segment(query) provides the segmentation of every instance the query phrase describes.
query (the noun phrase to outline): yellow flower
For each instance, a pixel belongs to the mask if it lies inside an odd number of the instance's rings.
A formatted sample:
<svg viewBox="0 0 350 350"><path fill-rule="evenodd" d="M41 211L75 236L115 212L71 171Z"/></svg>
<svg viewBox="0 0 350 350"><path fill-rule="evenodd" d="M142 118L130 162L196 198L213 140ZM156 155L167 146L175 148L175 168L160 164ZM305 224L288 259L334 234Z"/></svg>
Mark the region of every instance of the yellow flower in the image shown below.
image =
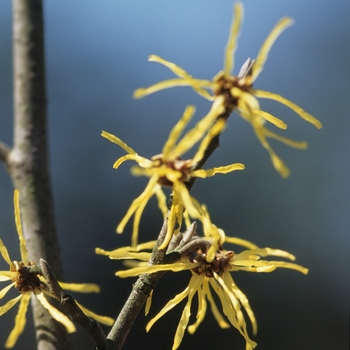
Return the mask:
<svg viewBox="0 0 350 350"><path fill-rule="evenodd" d="M7 249L2 240L0 238L0 253L10 267L10 271L0 271L0 281L12 281L8 286L0 290L0 299L2 299L11 288L15 287L20 294L0 307L0 317L13 307L16 303L20 302L19 308L15 320L15 325L5 343L5 348L12 348L16 343L18 338L23 332L26 322L26 313L32 293L36 296L45 309L46 308L53 318L65 326L66 330L70 333L75 332L76 328L69 318L49 303L43 294L51 297L44 279L41 275L40 268L34 263L28 260L28 253L25 240L23 235L20 216L19 199L19 193L15 189L14 196L15 219L20 245L21 262L11 260ZM60 286L65 289L79 292L88 293L93 292L98 293L100 289L96 284L74 284L59 282ZM110 325L114 322L112 318L101 316L94 313L78 304L84 313L102 323Z"/></svg>
<svg viewBox="0 0 350 350"><path fill-rule="evenodd" d="M245 62L237 76L231 75L234 65L234 53L236 49L239 32L243 16L243 7L241 3L235 4L235 19L232 24L230 34L226 48L224 62L224 70L220 72L211 80L202 80L194 78L184 70L175 64L165 60L159 56L151 55L148 60L163 64L179 77L157 83L147 88L141 88L136 90L134 94L134 98L141 98L157 91L176 86L190 86L199 94L208 100L215 101L219 98L224 97L223 104L227 116L235 109L241 117L250 123L259 141L268 152L273 165L278 172L284 177L289 176L289 169L276 154L268 143L268 138L274 138L292 147L300 149L304 149L308 146L306 142L296 142L281 136L271 131L265 127L266 120L281 129L286 129L287 125L283 121L268 113L260 109L258 98L265 98L277 101L285 105L298 114L302 118L319 128L323 125L315 118L294 103L279 95L274 93L253 88L253 84L262 70L270 50L277 37L289 26L294 22L291 18L285 17L280 20L271 32L263 44L255 61L250 59Z"/></svg>
<svg viewBox="0 0 350 350"><path fill-rule="evenodd" d="M144 208L151 197L156 193L159 204L164 216L167 214L165 199L161 186L172 188L172 205L168 219L168 229L166 238L160 249L167 247L176 226L175 234L179 233L185 208L193 219L201 219L202 215L197 205L184 184L194 177L206 178L219 173L225 174L235 170L243 170L245 165L238 163L205 170L201 169L193 170L194 166L202 159L205 151L211 140L223 130L225 123L224 119L216 120L219 114L223 113L222 96L215 101L210 112L203 118L179 140L182 133L195 111L194 106L188 106L180 120L171 131L161 153L149 159L140 156L130 147L117 137L104 131L102 132L102 136L123 148L128 154L118 159L114 164L114 168L118 168L125 160L135 160L139 167L132 167L132 173L137 176L142 174L151 178L140 196L134 200L117 228L117 233L122 233L131 216L134 215L132 242L133 247L137 246L139 224ZM201 139L198 149L192 159L182 160L181 156L192 148Z"/></svg>
<svg viewBox="0 0 350 350"><path fill-rule="evenodd" d="M214 259L207 261L207 249L211 244L211 240L201 239L197 236L185 238L186 232L182 238L188 243L180 249L176 249L168 254L179 253L179 260L173 263L165 264L147 265L152 253L142 251L151 249L155 242L148 242L135 247L124 247L109 252L96 248L97 253L106 255L113 259L137 259L141 261L137 266L128 270L118 271L116 275L123 278L137 276L143 273L152 273L160 271L170 271L177 272L187 270L191 270L191 279L185 290L170 300L156 316L149 321L146 327L146 331L150 330L154 323L183 300L187 298L187 302L185 306L177 328L172 349L176 349L180 346L186 327L190 333L194 333L205 316L208 303L215 318L221 328L229 328L230 324L237 329L246 340L246 349L253 349L257 344L250 339L247 329L246 322L242 308L244 309L252 325L254 335L257 331L257 324L254 313L251 308L247 296L238 288L229 272L241 270L252 272L270 272L278 268L294 269L306 275L308 271L305 267L286 261L272 261L261 259L267 256L273 256L292 260L296 260L292 254L278 249L264 248L259 248L254 244L248 241L234 237L225 237L225 242L242 246L247 249L238 254L222 249L216 251ZM197 293L198 300L198 308L194 324L188 326L193 298ZM221 310L220 312L211 292L215 292L221 303ZM148 312L150 305L150 301L146 307Z"/></svg>

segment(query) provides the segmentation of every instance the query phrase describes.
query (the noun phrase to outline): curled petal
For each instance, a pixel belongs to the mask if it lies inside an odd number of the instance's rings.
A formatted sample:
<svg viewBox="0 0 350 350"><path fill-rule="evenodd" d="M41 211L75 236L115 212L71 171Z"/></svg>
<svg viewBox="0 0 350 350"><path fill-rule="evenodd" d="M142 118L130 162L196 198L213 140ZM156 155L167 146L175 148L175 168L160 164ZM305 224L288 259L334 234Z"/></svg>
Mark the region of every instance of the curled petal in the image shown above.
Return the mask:
<svg viewBox="0 0 350 350"><path fill-rule="evenodd" d="M290 174L290 170L289 169L285 164L277 155L273 150L269 144L266 139L267 133L272 134L267 129L262 126L258 127L253 123L252 124L253 128L256 135L262 145L268 152L270 156L270 159L274 167L279 173L283 178L287 178Z"/></svg>
<svg viewBox="0 0 350 350"><path fill-rule="evenodd" d="M201 216L200 212L194 202L192 197L191 197L189 192L186 186L182 182L178 181L177 181L173 183L173 191L181 198L181 202L183 206L188 212L191 217L195 219L200 218Z"/></svg>
<svg viewBox="0 0 350 350"><path fill-rule="evenodd" d="M163 156L164 160L169 158L168 156L184 129L185 128L195 112L195 107L193 106L187 106L184 112L182 117L176 124L171 131L162 151Z"/></svg>
<svg viewBox="0 0 350 350"><path fill-rule="evenodd" d="M224 96L218 96L215 100L208 114L199 121L195 126L195 127L188 131L173 149L172 154L179 156L185 153L195 145L203 136L209 129L217 118L224 110L224 105L223 107L224 100Z"/></svg>
<svg viewBox="0 0 350 350"><path fill-rule="evenodd" d="M185 298L186 298L189 292L189 288L188 286L185 290L177 295L166 304L163 308L155 317L150 320L146 326L146 332L148 332L156 321L162 317L163 315L169 311L178 304Z"/></svg>
<svg viewBox="0 0 350 350"><path fill-rule="evenodd" d="M255 81L258 76L262 70L268 56L268 54L272 46L278 37L286 28L290 26L294 23L293 19L288 17L284 17L278 22L266 39L263 44L259 52L252 69L252 77L251 75L252 82Z"/></svg>
<svg viewBox="0 0 350 350"><path fill-rule="evenodd" d="M213 96L212 96L203 88L209 88L213 85L211 81L205 80L195 79L183 69L177 65L162 58L156 55L149 56L149 61L157 62L164 65L168 68L175 74L181 78L179 79L173 79L164 81L156 84L146 89L140 89L136 90L134 94L134 98L140 98L157 91L172 87L185 85L190 86L200 95L209 100L213 100Z"/></svg>
<svg viewBox="0 0 350 350"><path fill-rule="evenodd" d="M19 306L19 308L17 314L15 318L15 325L6 341L5 346L5 348L13 348L15 345L19 336L23 333L24 328L26 324L26 314L31 296L31 294L29 293L24 293Z"/></svg>
<svg viewBox="0 0 350 350"><path fill-rule="evenodd" d="M6 271L0 271L0 282L5 281L11 280L15 277L17 273L16 272Z"/></svg>
<svg viewBox="0 0 350 350"><path fill-rule="evenodd" d="M308 143L305 141L295 141L277 134L267 129L264 130L266 136L277 140L291 147L302 150L306 149L308 147Z"/></svg>
<svg viewBox="0 0 350 350"><path fill-rule="evenodd" d="M15 221L18 234L19 238L20 247L21 259L26 262L28 261L28 252L23 234L21 222L20 210L19 199L19 191L16 189L14 192L14 207Z"/></svg>
<svg viewBox="0 0 350 350"><path fill-rule="evenodd" d="M245 168L244 164L239 163L235 163L230 165L217 167L215 168L204 170L205 169L200 169L192 172L190 176L204 178L213 176L218 173L225 174L237 170L244 170Z"/></svg>
<svg viewBox="0 0 350 350"><path fill-rule="evenodd" d="M209 289L208 279L206 279L204 284L203 287L205 289L206 293L206 295L210 304L212 313L213 313L214 317L221 328L224 329L230 328L230 325L225 321L223 317L219 311L217 307L214 299L211 292L210 287Z"/></svg>
<svg viewBox="0 0 350 350"><path fill-rule="evenodd" d="M62 289L67 290L83 293L100 293L100 288L97 284L87 283L67 283L59 281L59 285L60 285Z"/></svg>
<svg viewBox="0 0 350 350"><path fill-rule="evenodd" d="M283 268L292 269L300 272L304 274L308 274L308 269L301 266L297 264L281 261L271 261L263 260L255 261L250 259L248 260L236 260L232 262L232 266L231 271L236 271L241 270L249 272L255 272L259 273L264 272L271 272L278 268Z"/></svg>
<svg viewBox="0 0 350 350"><path fill-rule="evenodd" d="M253 334L256 335L257 333L257 324L256 319L254 313L251 308L247 297L246 296L237 286L232 278L231 274L229 273L224 273L223 276L223 280L230 290L232 290L235 295L239 300L241 304L244 308L247 313L253 328Z"/></svg>
<svg viewBox="0 0 350 350"><path fill-rule="evenodd" d="M150 294L146 301L145 310L145 316L147 316L149 312L151 307L153 294L153 290L151 290Z"/></svg>
<svg viewBox="0 0 350 350"><path fill-rule="evenodd" d="M50 314L54 319L62 324L66 329L68 333L72 333L76 331L76 328L72 321L65 315L57 309L50 304L45 297L43 293L41 293L36 295L36 296L44 308L47 309Z"/></svg>
<svg viewBox="0 0 350 350"><path fill-rule="evenodd" d="M243 91L239 88L235 87L232 87L230 91L233 97L237 98L238 100L239 108L242 108L242 103L243 101L245 105L245 109L247 113L252 114L252 111L260 109L259 102L253 94Z"/></svg>
<svg viewBox="0 0 350 350"><path fill-rule="evenodd" d="M209 281L214 290L217 294L221 302L224 314L226 315L230 322L241 334L245 338L246 342L246 350L250 350L254 348L257 344L249 338L243 314L240 308L240 304L234 293L230 291L221 278L215 274L213 279L212 277Z"/></svg>
<svg viewBox="0 0 350 350"><path fill-rule="evenodd" d="M2 240L0 238L0 252L5 261L7 262L10 267L12 265L12 261L11 260L7 249Z"/></svg>
<svg viewBox="0 0 350 350"><path fill-rule="evenodd" d="M135 91L133 95L134 99L139 99L156 92L166 89L174 87L183 86L191 86L198 94L207 99L211 101L215 98L209 94L206 90L199 88L199 84L200 80L185 80L181 78L175 78L173 79L169 79L155 84L147 88L140 88ZM206 82L212 84L210 81L204 81Z"/></svg>
<svg viewBox="0 0 350 350"><path fill-rule="evenodd" d="M152 166L152 162L146 158L140 156L136 154L128 154L126 155L121 157L113 164L113 168L118 169L120 165L124 162L128 160L133 160L135 161L141 166L148 168Z"/></svg>
<svg viewBox="0 0 350 350"><path fill-rule="evenodd" d="M174 63L171 62L164 59L159 56L155 55L150 55L148 60L151 62L157 62L165 66L171 70L174 74L181 78L189 80L193 79L193 77L183 69Z"/></svg>
<svg viewBox="0 0 350 350"><path fill-rule="evenodd" d="M235 237L231 237L225 236L225 242L242 246L249 249L254 249L258 248L258 246L251 242L247 240Z"/></svg>
<svg viewBox="0 0 350 350"><path fill-rule="evenodd" d="M205 296L205 292L202 288L198 288L198 308L196 318L196 322L188 327L187 329L190 334L196 333L195 332L204 319L206 312L207 308L207 304Z"/></svg>
<svg viewBox="0 0 350 350"><path fill-rule="evenodd" d="M237 41L243 17L243 7L241 3L237 2L234 7L234 19L231 26L229 38L226 47L225 51L224 64L224 73L227 78L231 73L234 67L234 56L237 46Z"/></svg>
<svg viewBox="0 0 350 350"><path fill-rule="evenodd" d="M280 119L272 115L271 114L261 110L253 110L253 114L254 113L262 117L266 120L273 124L277 127L281 129L286 129L287 127L287 125Z"/></svg>
<svg viewBox="0 0 350 350"><path fill-rule="evenodd" d="M179 233L181 226L184 208L184 205L179 200L177 193L175 191L173 198L173 203L170 209L170 211L168 217L167 231L164 239L162 243L159 247L158 250L163 250L167 248L174 234L175 236ZM177 223L178 224L176 229L175 230L176 224Z"/></svg>
<svg viewBox="0 0 350 350"><path fill-rule="evenodd" d="M197 267L200 266L200 263L182 262L176 262L178 263L170 264L162 264L143 266L137 267L127 270L122 271L118 271L115 275L122 278L131 277L137 276L143 273L152 273L160 271L170 271L177 272L185 270L189 270Z"/></svg>
<svg viewBox="0 0 350 350"><path fill-rule="evenodd" d="M105 325L112 326L114 322L114 319L110 317L106 316L102 316L97 314L86 308L79 303L75 300L76 303L79 307L84 313L86 315L94 319L100 323Z"/></svg>
<svg viewBox="0 0 350 350"><path fill-rule="evenodd" d="M144 261L148 261L150 259L151 255L151 253L143 252L111 252L109 255L110 259L120 260L121 259L135 259Z"/></svg>
<svg viewBox="0 0 350 350"><path fill-rule="evenodd" d="M260 248L243 251L235 256L235 260L238 259L243 259L247 258L251 259L255 256L257 256L257 258L262 257L271 256L275 256L285 258L293 261L296 260L295 256L283 250L278 249L274 249L267 247L265 248Z"/></svg>
<svg viewBox="0 0 350 350"><path fill-rule="evenodd" d="M207 149L210 143L213 139L215 137L220 134L223 130L227 122L223 119L219 119L210 129L208 133L202 140L198 148L198 150L194 156L192 160L192 164L195 164L202 160Z"/></svg>
<svg viewBox="0 0 350 350"><path fill-rule="evenodd" d="M194 294L197 292L201 285L205 277L204 275L197 276L193 275L191 279L188 287L189 289L188 295L188 299L184 309L177 328L174 339L174 343L172 349L175 350L179 347L183 338L184 332L187 327L191 313L191 305Z"/></svg>
<svg viewBox="0 0 350 350"><path fill-rule="evenodd" d="M118 145L126 151L127 153L132 154L136 154L136 152L118 137L105 131L102 131L101 136Z"/></svg>
<svg viewBox="0 0 350 350"><path fill-rule="evenodd" d="M95 251L96 254L105 255L109 256L110 255L116 253L123 252L127 253L131 251L135 251L138 252L142 250L149 249L153 249L156 244L156 243L155 239L154 241L151 241L144 243L139 244L135 247L128 246L119 248L112 251L106 251L100 248L96 248Z"/></svg>
<svg viewBox="0 0 350 350"><path fill-rule="evenodd" d="M322 126L321 122L311 115L305 111L300 107L294 103L283 97L281 95L266 91L253 89L252 93L256 96L260 98L265 98L274 100L283 104L290 108L302 118L315 126L319 129L323 127Z"/></svg>
<svg viewBox="0 0 350 350"><path fill-rule="evenodd" d="M120 223L117 227L117 233L122 233L126 224L129 220L132 215L138 210L138 216L136 220L134 220L133 233L133 245L137 246L138 226L139 220L143 210L145 206L151 197L154 193L157 184L158 178L157 176L153 176L149 181L146 187L139 197L134 200L130 206L126 214L123 218Z"/></svg>
<svg viewBox="0 0 350 350"><path fill-rule="evenodd" d="M2 299L7 293L15 284L15 282L12 283L5 287L1 290L0 291L0 299Z"/></svg>
<svg viewBox="0 0 350 350"><path fill-rule="evenodd" d="M0 316L1 316L11 309L23 296L23 294L21 294L15 298L10 300L4 305L0 307Z"/></svg>

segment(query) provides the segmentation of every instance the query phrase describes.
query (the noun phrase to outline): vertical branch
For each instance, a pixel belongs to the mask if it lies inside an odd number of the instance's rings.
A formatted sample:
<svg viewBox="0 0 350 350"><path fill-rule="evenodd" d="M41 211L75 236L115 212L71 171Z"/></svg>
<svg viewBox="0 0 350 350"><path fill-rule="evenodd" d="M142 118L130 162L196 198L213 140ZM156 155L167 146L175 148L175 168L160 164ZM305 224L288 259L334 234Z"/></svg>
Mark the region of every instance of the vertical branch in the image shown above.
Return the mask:
<svg viewBox="0 0 350 350"><path fill-rule="evenodd" d="M15 187L19 189L24 233L29 253L29 259L38 263L40 258L47 260L57 276L62 279L62 270L60 260L58 242L55 227L52 196L48 168L45 75L43 13L42 0L13 0L13 45L14 67L14 145L6 163L8 171ZM53 320L34 297L32 303L37 342L37 348L41 350L70 349L70 339L62 325Z"/></svg>

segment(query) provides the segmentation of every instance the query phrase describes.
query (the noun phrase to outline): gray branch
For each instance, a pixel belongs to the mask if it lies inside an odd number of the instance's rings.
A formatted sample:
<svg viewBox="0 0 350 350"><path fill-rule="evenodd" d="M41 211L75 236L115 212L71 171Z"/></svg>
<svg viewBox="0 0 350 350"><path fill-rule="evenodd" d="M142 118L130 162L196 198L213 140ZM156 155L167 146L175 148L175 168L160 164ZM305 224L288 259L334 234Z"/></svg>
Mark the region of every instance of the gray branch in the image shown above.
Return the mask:
<svg viewBox="0 0 350 350"><path fill-rule="evenodd" d="M1 161L6 164L8 160L10 152L11 152L11 148L4 143L0 141L0 161Z"/></svg>
<svg viewBox="0 0 350 350"><path fill-rule="evenodd" d="M57 276L62 280L62 270L60 260L58 241L55 228L52 194L48 166L46 98L45 75L43 14L42 0L13 0L13 15L14 103L14 146L9 154L7 147L2 147L2 155L7 160L6 165L14 186L19 190L23 227L30 260L38 262L41 257L47 260ZM69 336L62 325L52 319L36 298L32 298L32 305L38 350L66 350L71 348Z"/></svg>
<svg viewBox="0 0 350 350"><path fill-rule="evenodd" d="M97 321L92 319L86 315L84 313L79 307L76 303L74 299L71 295L64 292L61 288L56 278L56 277L48 263L44 259L40 259L39 265L40 263L41 272L46 281L49 288L50 293L63 305L66 312L69 318L73 321L77 323L84 328L94 342L96 347L95 348L99 350L109 350L109 346L105 335Z"/></svg>

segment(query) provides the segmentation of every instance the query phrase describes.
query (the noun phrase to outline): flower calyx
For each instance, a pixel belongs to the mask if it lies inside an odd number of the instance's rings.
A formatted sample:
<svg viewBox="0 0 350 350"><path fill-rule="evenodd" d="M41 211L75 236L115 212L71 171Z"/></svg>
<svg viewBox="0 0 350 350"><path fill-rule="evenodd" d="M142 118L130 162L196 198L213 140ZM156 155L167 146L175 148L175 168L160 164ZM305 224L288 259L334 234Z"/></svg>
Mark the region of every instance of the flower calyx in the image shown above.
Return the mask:
<svg viewBox="0 0 350 350"><path fill-rule="evenodd" d="M13 261L9 271L18 273L11 280L15 282L14 287L21 293L32 292L37 295L41 293L42 290L46 290L47 286L42 282L38 276L42 275L40 267L34 263L30 261L26 263L23 262Z"/></svg>

